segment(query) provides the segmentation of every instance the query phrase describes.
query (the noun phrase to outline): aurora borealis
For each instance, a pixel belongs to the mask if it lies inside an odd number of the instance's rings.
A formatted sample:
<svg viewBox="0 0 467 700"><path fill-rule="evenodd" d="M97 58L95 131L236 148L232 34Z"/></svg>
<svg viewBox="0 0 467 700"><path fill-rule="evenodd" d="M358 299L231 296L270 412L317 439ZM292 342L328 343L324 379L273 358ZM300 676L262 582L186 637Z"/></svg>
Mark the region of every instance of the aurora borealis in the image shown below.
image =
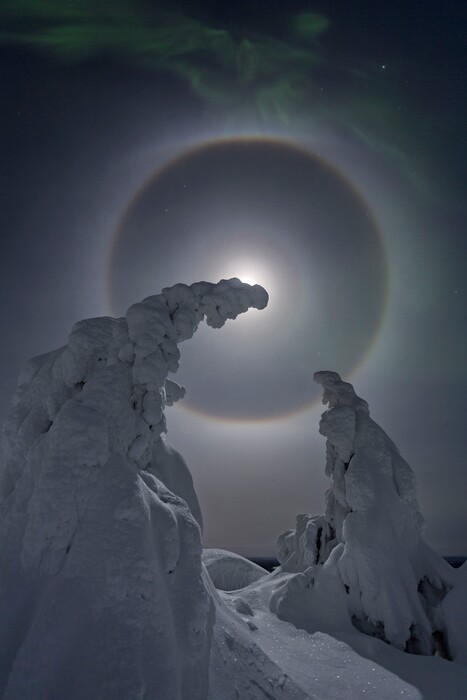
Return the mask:
<svg viewBox="0 0 467 700"><path fill-rule="evenodd" d="M145 71L156 80L162 72L188 84L192 92L212 106L228 111L227 121L240 126L247 115L265 124L309 125L310 119L350 130L354 138L386 152L416 185L428 187L422 178L430 176L430 164L424 157L424 138L435 138L436 124L431 115L398 103L397 91L410 73L408 61L399 59L389 67L368 57L351 60L346 50L328 46L327 37L333 25L325 12L315 10L303 2L292 3L287 11L278 3L252 3L240 2L236 11L221 3L198 3L109 0L97 4L91 0L64 3L59 0L14 0L0 10L4 30L0 34L0 43L37 49L65 64L81 64L94 60L106 59L118 68L133 66ZM405 19L419 32L416 10L409 7ZM365 32L366 14L356 11L355 23ZM336 28L346 31L346 15ZM353 42L353 26L343 43ZM402 22L396 29L402 35L405 29ZM457 119L451 112L447 119ZM427 32L437 30L434 24Z"/></svg>
<svg viewBox="0 0 467 700"><path fill-rule="evenodd" d="M298 102L308 97L313 85L312 71L321 61L321 51L316 39L326 30L328 22L323 15L312 12L297 13L290 18L288 30L281 38L240 27L230 28L218 20L214 23L200 20L188 14L184 8L173 3L156 3L107 2L96 4L89 0L74 4L57 1L40 2L30 0L10 3L3 13L10 31L3 34L4 41L44 49L65 60L79 62L100 55L106 55L154 70L165 70L185 79L196 93L211 103L234 105L241 102L249 103L266 115L270 110L286 120Z"/></svg>
<svg viewBox="0 0 467 700"><path fill-rule="evenodd" d="M247 273L269 288L272 303L263 318L253 312L217 333L199 331L193 342L184 344L179 379L187 389L186 405L169 410L169 438L189 461L205 514L207 544L255 554L271 553L276 535L291 524L296 512L322 512L324 440L316 433L320 410L310 378L315 370L334 369L354 384L416 472L429 541L444 554L465 554L467 535L461 484L465 487L465 207L462 176L465 168L464 9L462 2L419 4L414 0L384 5L362 1L346 7L337 2L193 2L12 0L0 7L3 95L1 235L4 333L2 418L6 412L20 366L30 357L63 344L73 322L86 317L124 312L127 305L170 284ZM252 514L258 500L265 504L263 519ZM257 532L255 542L245 542L243 531Z"/></svg>

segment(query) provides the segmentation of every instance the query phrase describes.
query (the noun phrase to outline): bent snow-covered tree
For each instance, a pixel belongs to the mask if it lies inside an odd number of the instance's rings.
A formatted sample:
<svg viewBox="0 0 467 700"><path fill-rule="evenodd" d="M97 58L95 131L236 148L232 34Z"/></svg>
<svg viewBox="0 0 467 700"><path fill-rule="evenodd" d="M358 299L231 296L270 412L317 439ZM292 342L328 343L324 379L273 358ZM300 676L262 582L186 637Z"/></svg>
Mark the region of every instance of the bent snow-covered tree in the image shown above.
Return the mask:
<svg viewBox="0 0 467 700"><path fill-rule="evenodd" d="M446 562L432 551L422 539L423 520L417 503L414 474L392 441L370 417L367 403L357 396L351 384L342 381L337 372L316 372L313 379L324 387L323 403L330 405L320 421L320 433L326 437L326 473L331 479L331 486L326 494L326 511L324 516L298 515L296 529L283 533L277 540L282 571L296 574L281 585L272 597L271 608L282 618L307 626L304 620L297 620L294 611L308 609L308 627L313 626L313 617L319 617L321 608L328 606L329 620L341 626L347 621L365 633L376 636L397 647L413 653L450 655L450 644L441 603L455 582L454 572Z"/></svg>
<svg viewBox="0 0 467 700"><path fill-rule="evenodd" d="M166 442L164 408L183 396L184 390L166 377L179 368L179 343L191 337L202 319L215 329L251 307L264 308L268 302L265 290L235 280L174 286L131 307L124 319L98 318L76 323L65 347L31 361L22 374L4 435L5 460L0 472L0 599L4 602L0 610L0 697L16 700L35 697L55 700L163 698L173 700L200 700L206 698L214 603L202 577L200 523L201 513L188 468L179 454Z"/></svg>

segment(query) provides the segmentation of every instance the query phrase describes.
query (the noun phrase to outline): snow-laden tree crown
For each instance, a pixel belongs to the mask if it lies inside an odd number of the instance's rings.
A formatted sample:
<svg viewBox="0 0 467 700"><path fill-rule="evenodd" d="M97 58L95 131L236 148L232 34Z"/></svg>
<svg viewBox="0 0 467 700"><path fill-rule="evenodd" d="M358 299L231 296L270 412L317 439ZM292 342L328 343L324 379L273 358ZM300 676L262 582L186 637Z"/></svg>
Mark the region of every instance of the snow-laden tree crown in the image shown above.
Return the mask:
<svg viewBox="0 0 467 700"><path fill-rule="evenodd" d="M252 287L234 278L217 283L199 282L191 285L177 284L130 307L125 318L95 318L79 322L73 327L66 347L32 360L21 374L12 412L5 429L6 465L0 476L0 495L5 497L12 491L26 464L29 450L44 441L47 445L56 438L70 459L82 459L88 464L102 465L110 452L122 455L137 468L157 470L158 452L171 452L163 438L166 428L164 409L183 397L185 390L166 376L178 370L180 358L179 343L192 337L203 318L210 327L217 328L252 307L262 310L268 303L268 294L258 284ZM199 521L201 514L188 474L177 481L169 471L167 486L186 499Z"/></svg>
<svg viewBox="0 0 467 700"><path fill-rule="evenodd" d="M314 380L323 387L323 403L330 407L321 417L319 431L326 439L326 475L331 478L331 485L326 494L326 513L319 516L297 515L297 527L282 534L278 539L279 555L283 571L300 573L288 580L272 598L272 608L284 619L294 618L293 606L303 595L303 605L311 619L319 606L332 601L334 622L339 625L351 623L362 632L378 637L399 648L413 653L450 655L454 653L447 629L448 623L441 603L453 586L453 569L422 540L423 523L416 497L415 475L385 432L371 418L367 402L356 395L352 385L343 381L336 372L322 371L314 374Z"/></svg>
<svg viewBox="0 0 467 700"><path fill-rule="evenodd" d="M215 608L201 561L201 513L189 470L180 454L166 441L164 408L181 397L185 391L166 376L179 368L179 343L191 337L202 319L215 329L252 307L263 309L269 299L264 289L232 279L215 284L200 282L189 286L178 284L129 308L125 318L94 318L76 323L65 347L32 360L21 374L13 408L4 430L4 460L0 474L0 696L14 700L36 697L54 700L157 698L164 700L202 700L206 697Z"/></svg>

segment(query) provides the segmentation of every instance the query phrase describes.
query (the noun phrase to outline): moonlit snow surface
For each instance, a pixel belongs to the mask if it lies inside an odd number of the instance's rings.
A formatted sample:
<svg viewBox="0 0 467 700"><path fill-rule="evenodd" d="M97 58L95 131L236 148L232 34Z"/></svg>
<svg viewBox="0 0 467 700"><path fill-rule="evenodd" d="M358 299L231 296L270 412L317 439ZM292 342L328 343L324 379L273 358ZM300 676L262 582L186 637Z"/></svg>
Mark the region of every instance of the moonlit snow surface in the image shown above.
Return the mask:
<svg viewBox="0 0 467 700"><path fill-rule="evenodd" d="M235 280L174 286L131 307L124 319L95 318L75 324L65 347L31 361L21 375L12 411L4 429L4 457L0 474L0 695L3 700L248 700L343 700L372 699L461 700L467 685L465 630L466 567L453 572L424 544L413 475L392 442L370 418L367 404L334 372L317 373L329 410L323 414L320 430L327 438L327 473L332 480L324 516L298 516L296 529L278 539L282 566L270 575L237 555L219 550L201 551L201 511L187 464L166 439L164 409L183 397L184 389L166 376L179 368L179 342L190 338L203 318L215 329L251 307L264 308L268 296L262 288Z"/></svg>

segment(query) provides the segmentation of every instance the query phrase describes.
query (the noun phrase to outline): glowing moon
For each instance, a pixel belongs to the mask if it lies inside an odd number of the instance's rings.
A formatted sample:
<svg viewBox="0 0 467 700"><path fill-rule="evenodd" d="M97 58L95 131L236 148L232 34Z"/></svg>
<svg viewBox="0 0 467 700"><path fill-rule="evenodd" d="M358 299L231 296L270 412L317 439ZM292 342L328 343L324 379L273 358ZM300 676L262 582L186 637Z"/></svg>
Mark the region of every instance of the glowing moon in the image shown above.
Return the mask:
<svg viewBox="0 0 467 700"><path fill-rule="evenodd" d="M252 286L259 284L260 284L257 277L253 277L250 273L246 272L248 273L241 273L237 276L241 281Z"/></svg>
<svg viewBox="0 0 467 700"><path fill-rule="evenodd" d="M248 284L253 285L259 284L268 290L270 298L270 304L274 302L276 287L276 282L278 271L274 269L273 263L263 257L263 259L245 258L233 259L232 262L219 259L215 262L217 270L213 267L213 275L217 275L223 278L228 279L235 277Z"/></svg>

